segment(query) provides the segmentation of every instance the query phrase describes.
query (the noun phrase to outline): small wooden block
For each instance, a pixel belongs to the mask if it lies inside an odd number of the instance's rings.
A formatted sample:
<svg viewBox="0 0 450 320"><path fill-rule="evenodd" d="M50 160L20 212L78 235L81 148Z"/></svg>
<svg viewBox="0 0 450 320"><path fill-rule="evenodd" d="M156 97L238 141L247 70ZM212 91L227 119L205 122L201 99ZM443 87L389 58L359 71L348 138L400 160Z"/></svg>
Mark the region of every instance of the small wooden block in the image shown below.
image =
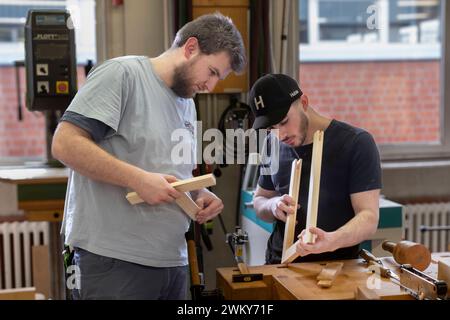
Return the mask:
<svg viewBox="0 0 450 320"><path fill-rule="evenodd" d="M250 274L248 267L246 264L241 262L242 263L238 263L238 268L241 274Z"/></svg>
<svg viewBox="0 0 450 320"><path fill-rule="evenodd" d="M204 175L171 183L172 187L181 192L188 192L205 188L216 185L216 180L214 175L212 174L207 174L205 175Z"/></svg>
<svg viewBox="0 0 450 320"><path fill-rule="evenodd" d="M322 287L327 288L331 287L334 280L343 267L343 263L341 262L331 262L326 264L326 265L319 274L316 279L318 280L318 285Z"/></svg>

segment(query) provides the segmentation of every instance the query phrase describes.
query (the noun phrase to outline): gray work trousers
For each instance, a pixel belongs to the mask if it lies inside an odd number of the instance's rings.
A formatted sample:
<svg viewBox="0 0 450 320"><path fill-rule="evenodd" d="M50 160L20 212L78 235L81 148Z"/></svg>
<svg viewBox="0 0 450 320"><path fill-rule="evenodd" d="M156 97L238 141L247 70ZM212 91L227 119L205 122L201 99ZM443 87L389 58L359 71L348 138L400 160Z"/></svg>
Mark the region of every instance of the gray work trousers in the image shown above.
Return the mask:
<svg viewBox="0 0 450 320"><path fill-rule="evenodd" d="M95 254L80 248L75 248L73 263L79 271L79 281L77 287L72 289L72 299L77 300L97 299L106 300L116 299L125 300L179 300L186 299L187 275L187 266L159 268L141 265Z"/></svg>

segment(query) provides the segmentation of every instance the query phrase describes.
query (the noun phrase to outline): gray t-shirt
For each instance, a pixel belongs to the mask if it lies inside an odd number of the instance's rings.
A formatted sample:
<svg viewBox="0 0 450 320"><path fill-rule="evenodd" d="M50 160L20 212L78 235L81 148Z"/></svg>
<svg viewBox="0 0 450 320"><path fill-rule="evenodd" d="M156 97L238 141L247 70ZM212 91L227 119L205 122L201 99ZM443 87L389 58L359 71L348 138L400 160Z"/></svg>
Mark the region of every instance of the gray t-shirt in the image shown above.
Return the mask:
<svg viewBox="0 0 450 320"><path fill-rule="evenodd" d="M193 135L183 136L182 142L187 144L192 154L190 159L195 159L196 143L191 129L195 127L196 115L193 99L184 99L175 95L155 73L148 57L128 56L108 60L91 71L85 84L75 97L67 110L104 123L111 128L103 140L98 142L99 147L121 160L148 171L173 175L180 179L191 178L195 160L185 164L175 164L170 160L173 146L180 146L180 141L171 141L171 133L177 129L188 129ZM158 205L139 204L134 206L129 204L125 197L131 190L121 187L92 180L71 169L68 183L62 232L67 244L84 249L97 254L153 267L166 267L187 265L187 253L185 235L191 220L175 203Z"/></svg>

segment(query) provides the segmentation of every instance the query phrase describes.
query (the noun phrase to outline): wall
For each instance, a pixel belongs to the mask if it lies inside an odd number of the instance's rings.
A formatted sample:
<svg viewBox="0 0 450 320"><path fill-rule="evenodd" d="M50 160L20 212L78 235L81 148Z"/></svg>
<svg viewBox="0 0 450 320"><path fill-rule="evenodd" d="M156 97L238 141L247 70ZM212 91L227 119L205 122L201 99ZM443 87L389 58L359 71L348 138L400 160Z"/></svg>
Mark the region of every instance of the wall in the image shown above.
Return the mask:
<svg viewBox="0 0 450 320"><path fill-rule="evenodd" d="M103 61L110 58L125 55L139 55L156 56L163 52L165 47L163 27L164 19L163 8L164 10L164 0L151 0L153 1L142 0L124 1L122 5L114 6L111 1L105 0L97 0L96 14L97 24L97 41L98 61Z"/></svg>
<svg viewBox="0 0 450 320"><path fill-rule="evenodd" d="M377 143L428 142L439 142L440 78L440 61L393 61L391 62L329 63L301 63L300 68L300 85L302 90L310 99L310 104L322 113L348 122L366 129L373 134Z"/></svg>

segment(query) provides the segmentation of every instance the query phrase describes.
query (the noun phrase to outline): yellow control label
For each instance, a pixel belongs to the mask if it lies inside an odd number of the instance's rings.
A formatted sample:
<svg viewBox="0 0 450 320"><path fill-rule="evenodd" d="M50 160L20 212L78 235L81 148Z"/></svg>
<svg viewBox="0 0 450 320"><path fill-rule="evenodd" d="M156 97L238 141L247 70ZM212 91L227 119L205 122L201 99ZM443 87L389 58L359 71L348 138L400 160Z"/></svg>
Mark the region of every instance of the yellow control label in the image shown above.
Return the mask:
<svg viewBox="0 0 450 320"><path fill-rule="evenodd" d="M56 93L59 94L68 94L69 92L69 85L68 81L56 81Z"/></svg>

